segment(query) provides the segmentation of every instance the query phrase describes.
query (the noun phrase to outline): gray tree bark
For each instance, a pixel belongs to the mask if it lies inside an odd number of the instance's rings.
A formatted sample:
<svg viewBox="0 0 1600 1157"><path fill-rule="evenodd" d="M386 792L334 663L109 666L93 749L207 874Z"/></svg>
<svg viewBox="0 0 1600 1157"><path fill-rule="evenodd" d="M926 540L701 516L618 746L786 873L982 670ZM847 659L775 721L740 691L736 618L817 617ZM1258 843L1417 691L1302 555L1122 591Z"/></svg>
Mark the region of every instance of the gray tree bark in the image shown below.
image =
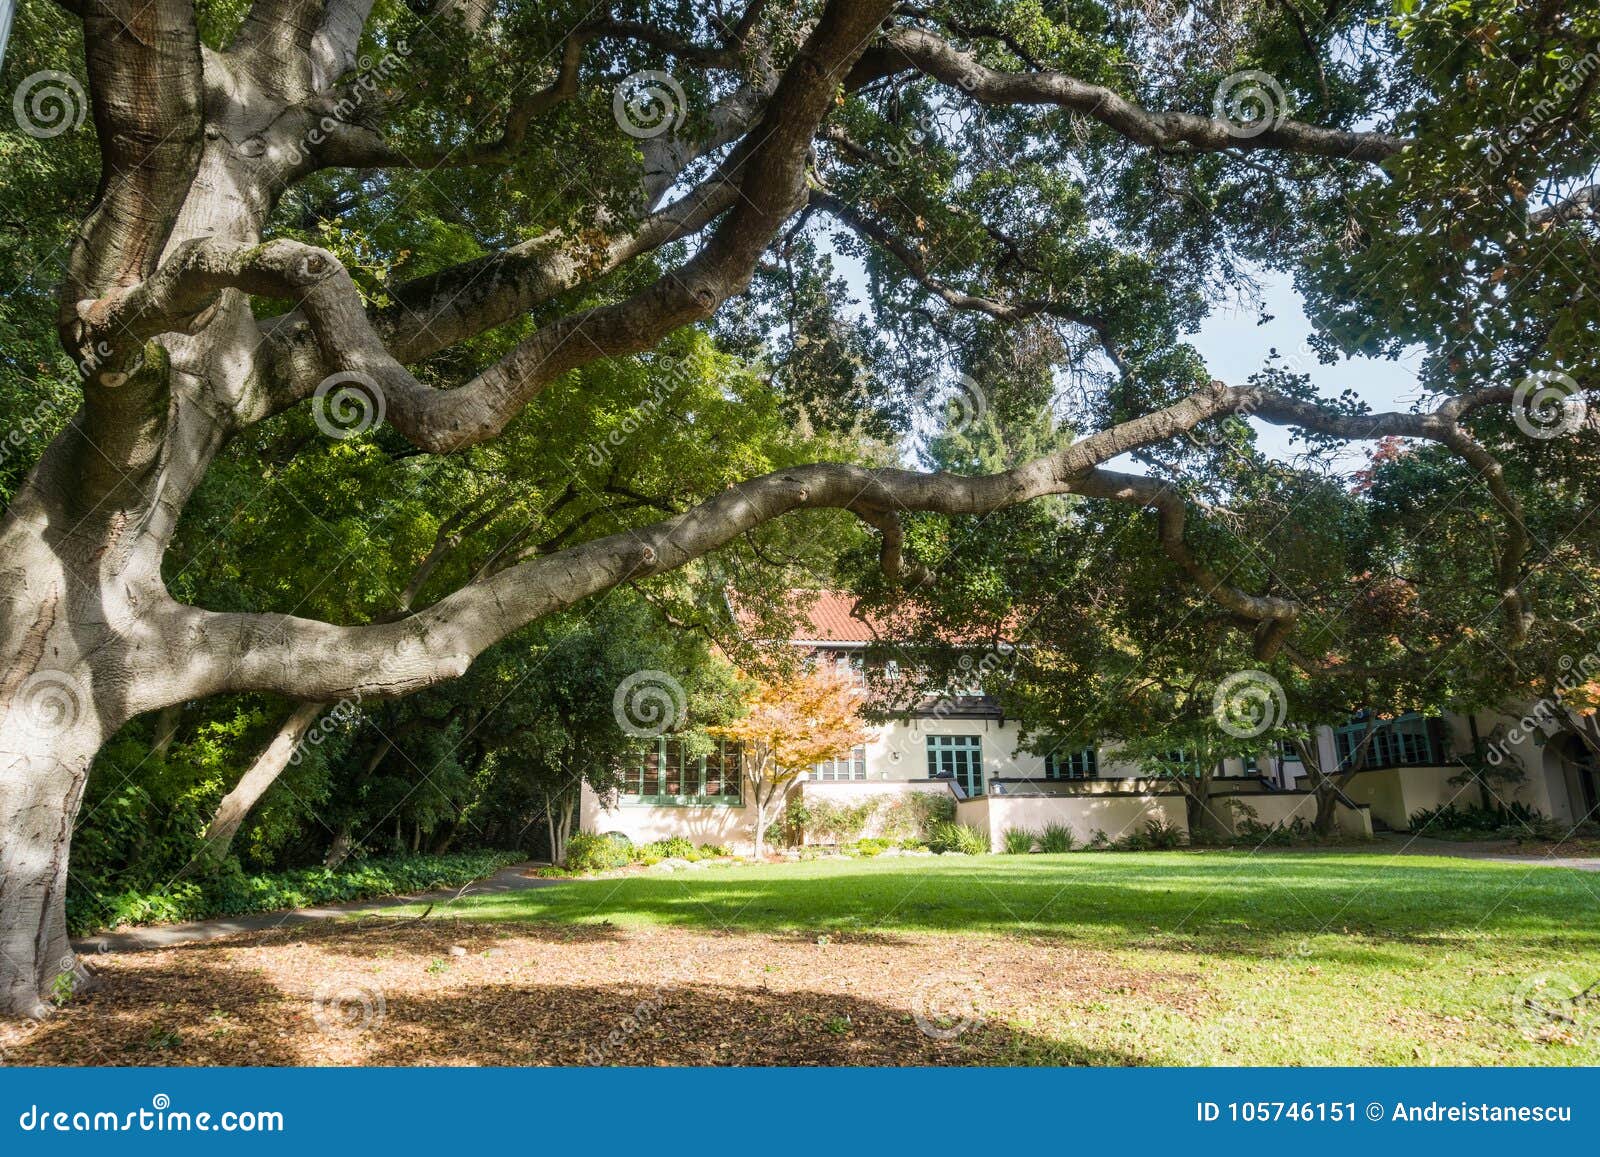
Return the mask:
<svg viewBox="0 0 1600 1157"><path fill-rule="evenodd" d="M301 703L286 717L275 734L237 784L222 800L205 833L206 854L214 863L226 858L236 834L246 816L287 767L295 751L324 709L323 703Z"/></svg>

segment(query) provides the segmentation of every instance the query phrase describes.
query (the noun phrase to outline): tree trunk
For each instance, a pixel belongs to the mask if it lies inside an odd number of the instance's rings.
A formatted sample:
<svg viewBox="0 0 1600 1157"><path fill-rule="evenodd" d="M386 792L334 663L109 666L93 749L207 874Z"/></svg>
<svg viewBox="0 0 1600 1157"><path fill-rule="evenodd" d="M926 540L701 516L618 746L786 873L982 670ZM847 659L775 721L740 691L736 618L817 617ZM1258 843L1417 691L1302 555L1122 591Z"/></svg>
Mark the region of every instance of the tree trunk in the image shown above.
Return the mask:
<svg viewBox="0 0 1600 1157"><path fill-rule="evenodd" d="M280 726L277 732L236 786L223 798L205 834L207 844L206 855L214 864L227 856L233 839L246 816L288 765L291 757L323 709L323 704L303 703L295 708Z"/></svg>
<svg viewBox="0 0 1600 1157"><path fill-rule="evenodd" d="M348 857L353 847L353 839L350 826L347 822L336 833L324 858L324 867L330 870L338 869Z"/></svg>
<svg viewBox="0 0 1600 1157"><path fill-rule="evenodd" d="M1184 786L1186 801L1186 817L1192 841L1197 833L1202 831L1219 835L1229 835L1228 827L1213 810L1212 795L1213 771L1208 767L1201 767L1191 787L1184 782L1187 777L1177 777Z"/></svg>
<svg viewBox="0 0 1600 1157"><path fill-rule="evenodd" d="M156 755L165 758L175 738L181 720L182 704L172 704L160 710L155 725L151 751Z"/></svg>
<svg viewBox="0 0 1600 1157"><path fill-rule="evenodd" d="M82 980L66 931L65 898L71 836L93 756L103 738L87 703L73 708L69 684L53 682L56 672L41 671L47 680L33 679L0 710L0 1009L13 1016L38 1016L46 1010L44 999L59 989L63 975L75 986ZM75 711L79 714L73 725L61 729L54 725ZM48 701L40 696L47 686L54 691Z"/></svg>

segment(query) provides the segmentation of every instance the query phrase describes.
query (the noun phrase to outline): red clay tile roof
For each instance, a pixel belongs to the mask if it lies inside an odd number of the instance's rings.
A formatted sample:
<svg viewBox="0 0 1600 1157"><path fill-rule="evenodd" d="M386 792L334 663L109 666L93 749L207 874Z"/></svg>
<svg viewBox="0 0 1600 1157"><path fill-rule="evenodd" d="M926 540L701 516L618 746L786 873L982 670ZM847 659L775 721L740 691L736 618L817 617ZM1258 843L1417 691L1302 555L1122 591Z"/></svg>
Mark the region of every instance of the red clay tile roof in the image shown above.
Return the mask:
<svg viewBox="0 0 1600 1157"><path fill-rule="evenodd" d="M798 620L790 641L796 643L833 643L866 644L882 641L892 641L897 633L893 623L873 616L863 619L852 612L857 598L849 592L792 590L787 593L789 609ZM756 616L740 609L736 598L729 598L741 627L748 630L756 626ZM974 637L970 640L950 640L955 645L984 645L988 639Z"/></svg>
<svg viewBox="0 0 1600 1157"><path fill-rule="evenodd" d="M851 611L857 599L848 592L830 591L789 590L786 594L787 610L797 621L789 641L797 643L812 643L821 642L866 644L876 639L868 622L856 617ZM759 630L759 616L741 605L738 597L730 591L730 604L742 629L747 632Z"/></svg>
<svg viewBox="0 0 1600 1157"><path fill-rule="evenodd" d="M825 591L816 593L815 602L803 609L804 619L797 627L794 641L812 641L866 643L874 641L875 637L869 621L856 617L852 609L856 600L854 596L844 592ZM796 610L802 610L801 601L810 592L792 592L791 596L796 598Z"/></svg>

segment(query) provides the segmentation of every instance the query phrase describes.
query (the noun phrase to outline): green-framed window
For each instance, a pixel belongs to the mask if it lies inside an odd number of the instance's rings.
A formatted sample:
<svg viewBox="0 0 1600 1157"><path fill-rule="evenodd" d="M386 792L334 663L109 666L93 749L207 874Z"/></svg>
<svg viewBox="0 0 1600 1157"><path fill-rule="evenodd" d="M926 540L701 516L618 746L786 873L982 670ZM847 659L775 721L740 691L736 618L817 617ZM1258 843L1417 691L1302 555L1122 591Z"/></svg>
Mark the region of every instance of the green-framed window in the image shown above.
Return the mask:
<svg viewBox="0 0 1600 1157"><path fill-rule="evenodd" d="M848 757L820 762L808 773L808 778L815 781L863 781L867 778L866 757L866 747L858 745L854 747Z"/></svg>
<svg viewBox="0 0 1600 1157"><path fill-rule="evenodd" d="M1381 719L1365 714L1334 730L1335 746L1340 770L1348 770L1357 765L1367 769L1442 765L1447 757L1441 728L1437 720L1428 719L1414 712L1407 712L1390 719Z"/></svg>
<svg viewBox="0 0 1600 1157"><path fill-rule="evenodd" d="M1091 746L1075 752L1052 752L1045 757L1045 774L1047 779L1064 780L1098 778L1098 765L1097 750Z"/></svg>
<svg viewBox="0 0 1600 1157"><path fill-rule="evenodd" d="M960 785L967 796L974 797L984 794L984 782L981 743L980 737L973 735L927 736L927 758L929 779L953 779Z"/></svg>
<svg viewBox="0 0 1600 1157"><path fill-rule="evenodd" d="M737 742L721 741L705 756L687 756L681 740L663 736L646 743L625 762L622 771L621 801L626 804L680 806L715 805L739 805L742 801L742 771L741 752Z"/></svg>

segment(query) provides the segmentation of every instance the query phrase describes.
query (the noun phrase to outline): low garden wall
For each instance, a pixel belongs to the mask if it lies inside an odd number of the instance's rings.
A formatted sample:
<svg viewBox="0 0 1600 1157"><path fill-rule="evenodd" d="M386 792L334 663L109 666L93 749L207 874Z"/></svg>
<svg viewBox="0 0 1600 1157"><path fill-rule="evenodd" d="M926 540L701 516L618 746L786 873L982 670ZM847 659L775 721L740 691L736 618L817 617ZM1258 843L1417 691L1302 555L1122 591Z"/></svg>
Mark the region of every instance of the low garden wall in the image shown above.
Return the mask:
<svg viewBox="0 0 1600 1157"><path fill-rule="evenodd" d="M1009 828L1040 829L1052 823L1068 825L1081 845L1090 843L1098 830L1113 841L1158 819L1186 831L1185 806L1182 796L1129 794L1121 796L1103 792L1078 796L984 796L957 804L957 821L987 834L992 851L1000 849L1002 833Z"/></svg>
<svg viewBox="0 0 1600 1157"><path fill-rule="evenodd" d="M1049 795L984 796L957 804L957 821L986 834L992 850L1001 850L1004 831L1013 828L1037 831L1051 824L1063 824L1071 829L1079 845L1091 843L1099 831L1110 841L1138 832L1154 819L1188 834L1185 798L1178 793L1116 793L1101 791L1071 796ZM1274 826L1302 819L1309 825L1316 817L1315 795L1307 792L1238 793L1249 812L1218 805L1217 809L1232 831L1237 832L1250 822ZM1336 828L1346 835L1371 837L1371 816L1366 808L1350 808L1340 804L1336 811ZM1224 805L1230 793L1219 793L1212 798Z"/></svg>

